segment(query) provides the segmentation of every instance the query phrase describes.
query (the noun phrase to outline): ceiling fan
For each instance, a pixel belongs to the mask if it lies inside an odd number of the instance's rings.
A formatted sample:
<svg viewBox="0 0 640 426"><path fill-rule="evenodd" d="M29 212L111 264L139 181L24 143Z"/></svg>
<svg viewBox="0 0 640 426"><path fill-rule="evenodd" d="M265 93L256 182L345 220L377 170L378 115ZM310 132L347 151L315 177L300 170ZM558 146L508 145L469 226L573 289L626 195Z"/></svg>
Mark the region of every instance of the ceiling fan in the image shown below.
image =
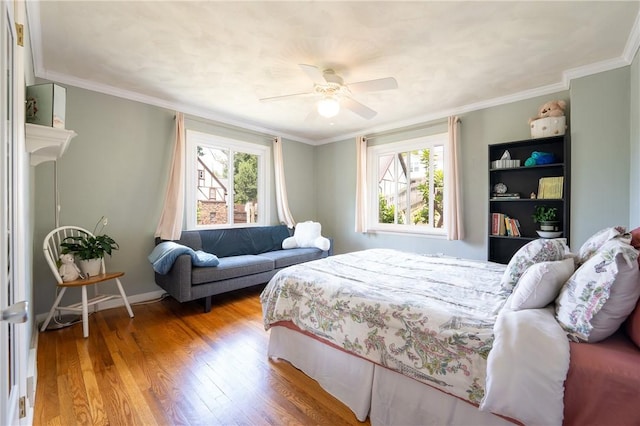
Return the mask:
<svg viewBox="0 0 640 426"><path fill-rule="evenodd" d="M269 101L280 100L293 97L315 95L321 98L317 103L317 113L324 117L331 118L339 113L341 105L366 119L372 119L378 112L353 99L352 95L365 92L398 89L398 84L394 77L390 77L345 84L342 78L331 69L326 69L322 71L316 66L303 64L299 64L300 67L314 83L312 91L264 98L259 101Z"/></svg>

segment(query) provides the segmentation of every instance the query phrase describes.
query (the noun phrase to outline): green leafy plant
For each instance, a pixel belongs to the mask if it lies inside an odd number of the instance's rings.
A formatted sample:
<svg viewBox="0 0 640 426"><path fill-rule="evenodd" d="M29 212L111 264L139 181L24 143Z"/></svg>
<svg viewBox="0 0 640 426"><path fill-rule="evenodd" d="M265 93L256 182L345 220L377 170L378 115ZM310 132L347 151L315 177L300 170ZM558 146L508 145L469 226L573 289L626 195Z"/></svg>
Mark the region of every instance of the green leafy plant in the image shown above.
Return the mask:
<svg viewBox="0 0 640 426"><path fill-rule="evenodd" d="M111 255L113 251L119 249L118 243L112 238L106 234L96 235L100 226L100 233L109 221L103 216L98 222L94 229L93 235L81 231L79 235L66 237L60 245L62 248L62 254L72 254L81 260L86 260L98 258L103 258L106 254Z"/></svg>
<svg viewBox="0 0 640 426"><path fill-rule="evenodd" d="M535 206L535 211L532 217L534 222L538 223L542 222L555 221L557 220L557 213L558 209L555 207L550 207L542 205L543 206Z"/></svg>

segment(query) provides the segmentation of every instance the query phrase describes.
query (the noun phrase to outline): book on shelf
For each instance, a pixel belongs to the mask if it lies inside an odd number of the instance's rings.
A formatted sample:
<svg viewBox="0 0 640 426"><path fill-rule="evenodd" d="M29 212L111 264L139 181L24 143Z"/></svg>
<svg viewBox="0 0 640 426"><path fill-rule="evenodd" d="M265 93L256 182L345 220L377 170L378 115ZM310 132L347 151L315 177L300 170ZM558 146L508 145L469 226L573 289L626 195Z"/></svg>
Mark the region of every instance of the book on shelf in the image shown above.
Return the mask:
<svg viewBox="0 0 640 426"><path fill-rule="evenodd" d="M492 224L491 235L498 236L512 236L517 237L521 236L520 229L520 225L518 220L501 213L492 213Z"/></svg>
<svg viewBox="0 0 640 426"><path fill-rule="evenodd" d="M513 218L509 218L509 221L511 226L512 236L519 237L521 236L520 229L520 225L518 220Z"/></svg>
<svg viewBox="0 0 640 426"><path fill-rule="evenodd" d="M545 177L539 179L539 185L537 199L562 199L563 195L564 176L558 176L556 177Z"/></svg>
<svg viewBox="0 0 640 426"><path fill-rule="evenodd" d="M491 196L492 199L519 199L521 198L520 193L492 193Z"/></svg>
<svg viewBox="0 0 640 426"><path fill-rule="evenodd" d="M501 213L492 213L492 234L497 236L506 235L505 220L504 221L505 215Z"/></svg>

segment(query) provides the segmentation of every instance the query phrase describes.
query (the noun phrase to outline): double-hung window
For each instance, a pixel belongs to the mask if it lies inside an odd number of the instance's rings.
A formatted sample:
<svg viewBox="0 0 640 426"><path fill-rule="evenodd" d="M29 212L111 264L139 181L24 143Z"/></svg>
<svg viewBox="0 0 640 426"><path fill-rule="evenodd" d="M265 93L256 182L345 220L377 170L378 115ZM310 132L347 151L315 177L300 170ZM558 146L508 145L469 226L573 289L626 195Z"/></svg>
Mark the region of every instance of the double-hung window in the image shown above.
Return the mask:
<svg viewBox="0 0 640 426"><path fill-rule="evenodd" d="M368 230L380 231L446 235L445 222L446 195L445 157L447 153L448 134L444 133L400 142L372 146L367 148L367 174L369 201L367 213Z"/></svg>
<svg viewBox="0 0 640 426"><path fill-rule="evenodd" d="M269 162L269 147L208 134L187 129L186 138L186 215L187 229L264 225L268 223L269 204L267 199L268 187L267 166Z"/></svg>

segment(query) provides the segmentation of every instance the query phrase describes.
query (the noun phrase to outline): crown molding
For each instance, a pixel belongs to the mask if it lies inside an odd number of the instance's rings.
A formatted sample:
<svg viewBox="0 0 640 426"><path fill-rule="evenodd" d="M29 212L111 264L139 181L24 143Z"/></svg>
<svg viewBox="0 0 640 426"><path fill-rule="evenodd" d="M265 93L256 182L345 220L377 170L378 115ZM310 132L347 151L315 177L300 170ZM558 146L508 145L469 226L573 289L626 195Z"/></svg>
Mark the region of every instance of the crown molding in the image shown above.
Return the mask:
<svg viewBox="0 0 640 426"><path fill-rule="evenodd" d="M623 57L629 64L633 62L634 58L640 47L640 11L636 17L635 21L626 44L623 54Z"/></svg>
<svg viewBox="0 0 640 426"><path fill-rule="evenodd" d="M240 121L231 117L194 107L187 104L169 101L116 87L95 82L61 73L44 71L36 74L37 77L51 81L101 93L167 109L179 111L197 117L244 129L250 130L270 136L280 136L287 139L307 144L314 145L316 141L295 135L285 133L271 129L249 121Z"/></svg>

